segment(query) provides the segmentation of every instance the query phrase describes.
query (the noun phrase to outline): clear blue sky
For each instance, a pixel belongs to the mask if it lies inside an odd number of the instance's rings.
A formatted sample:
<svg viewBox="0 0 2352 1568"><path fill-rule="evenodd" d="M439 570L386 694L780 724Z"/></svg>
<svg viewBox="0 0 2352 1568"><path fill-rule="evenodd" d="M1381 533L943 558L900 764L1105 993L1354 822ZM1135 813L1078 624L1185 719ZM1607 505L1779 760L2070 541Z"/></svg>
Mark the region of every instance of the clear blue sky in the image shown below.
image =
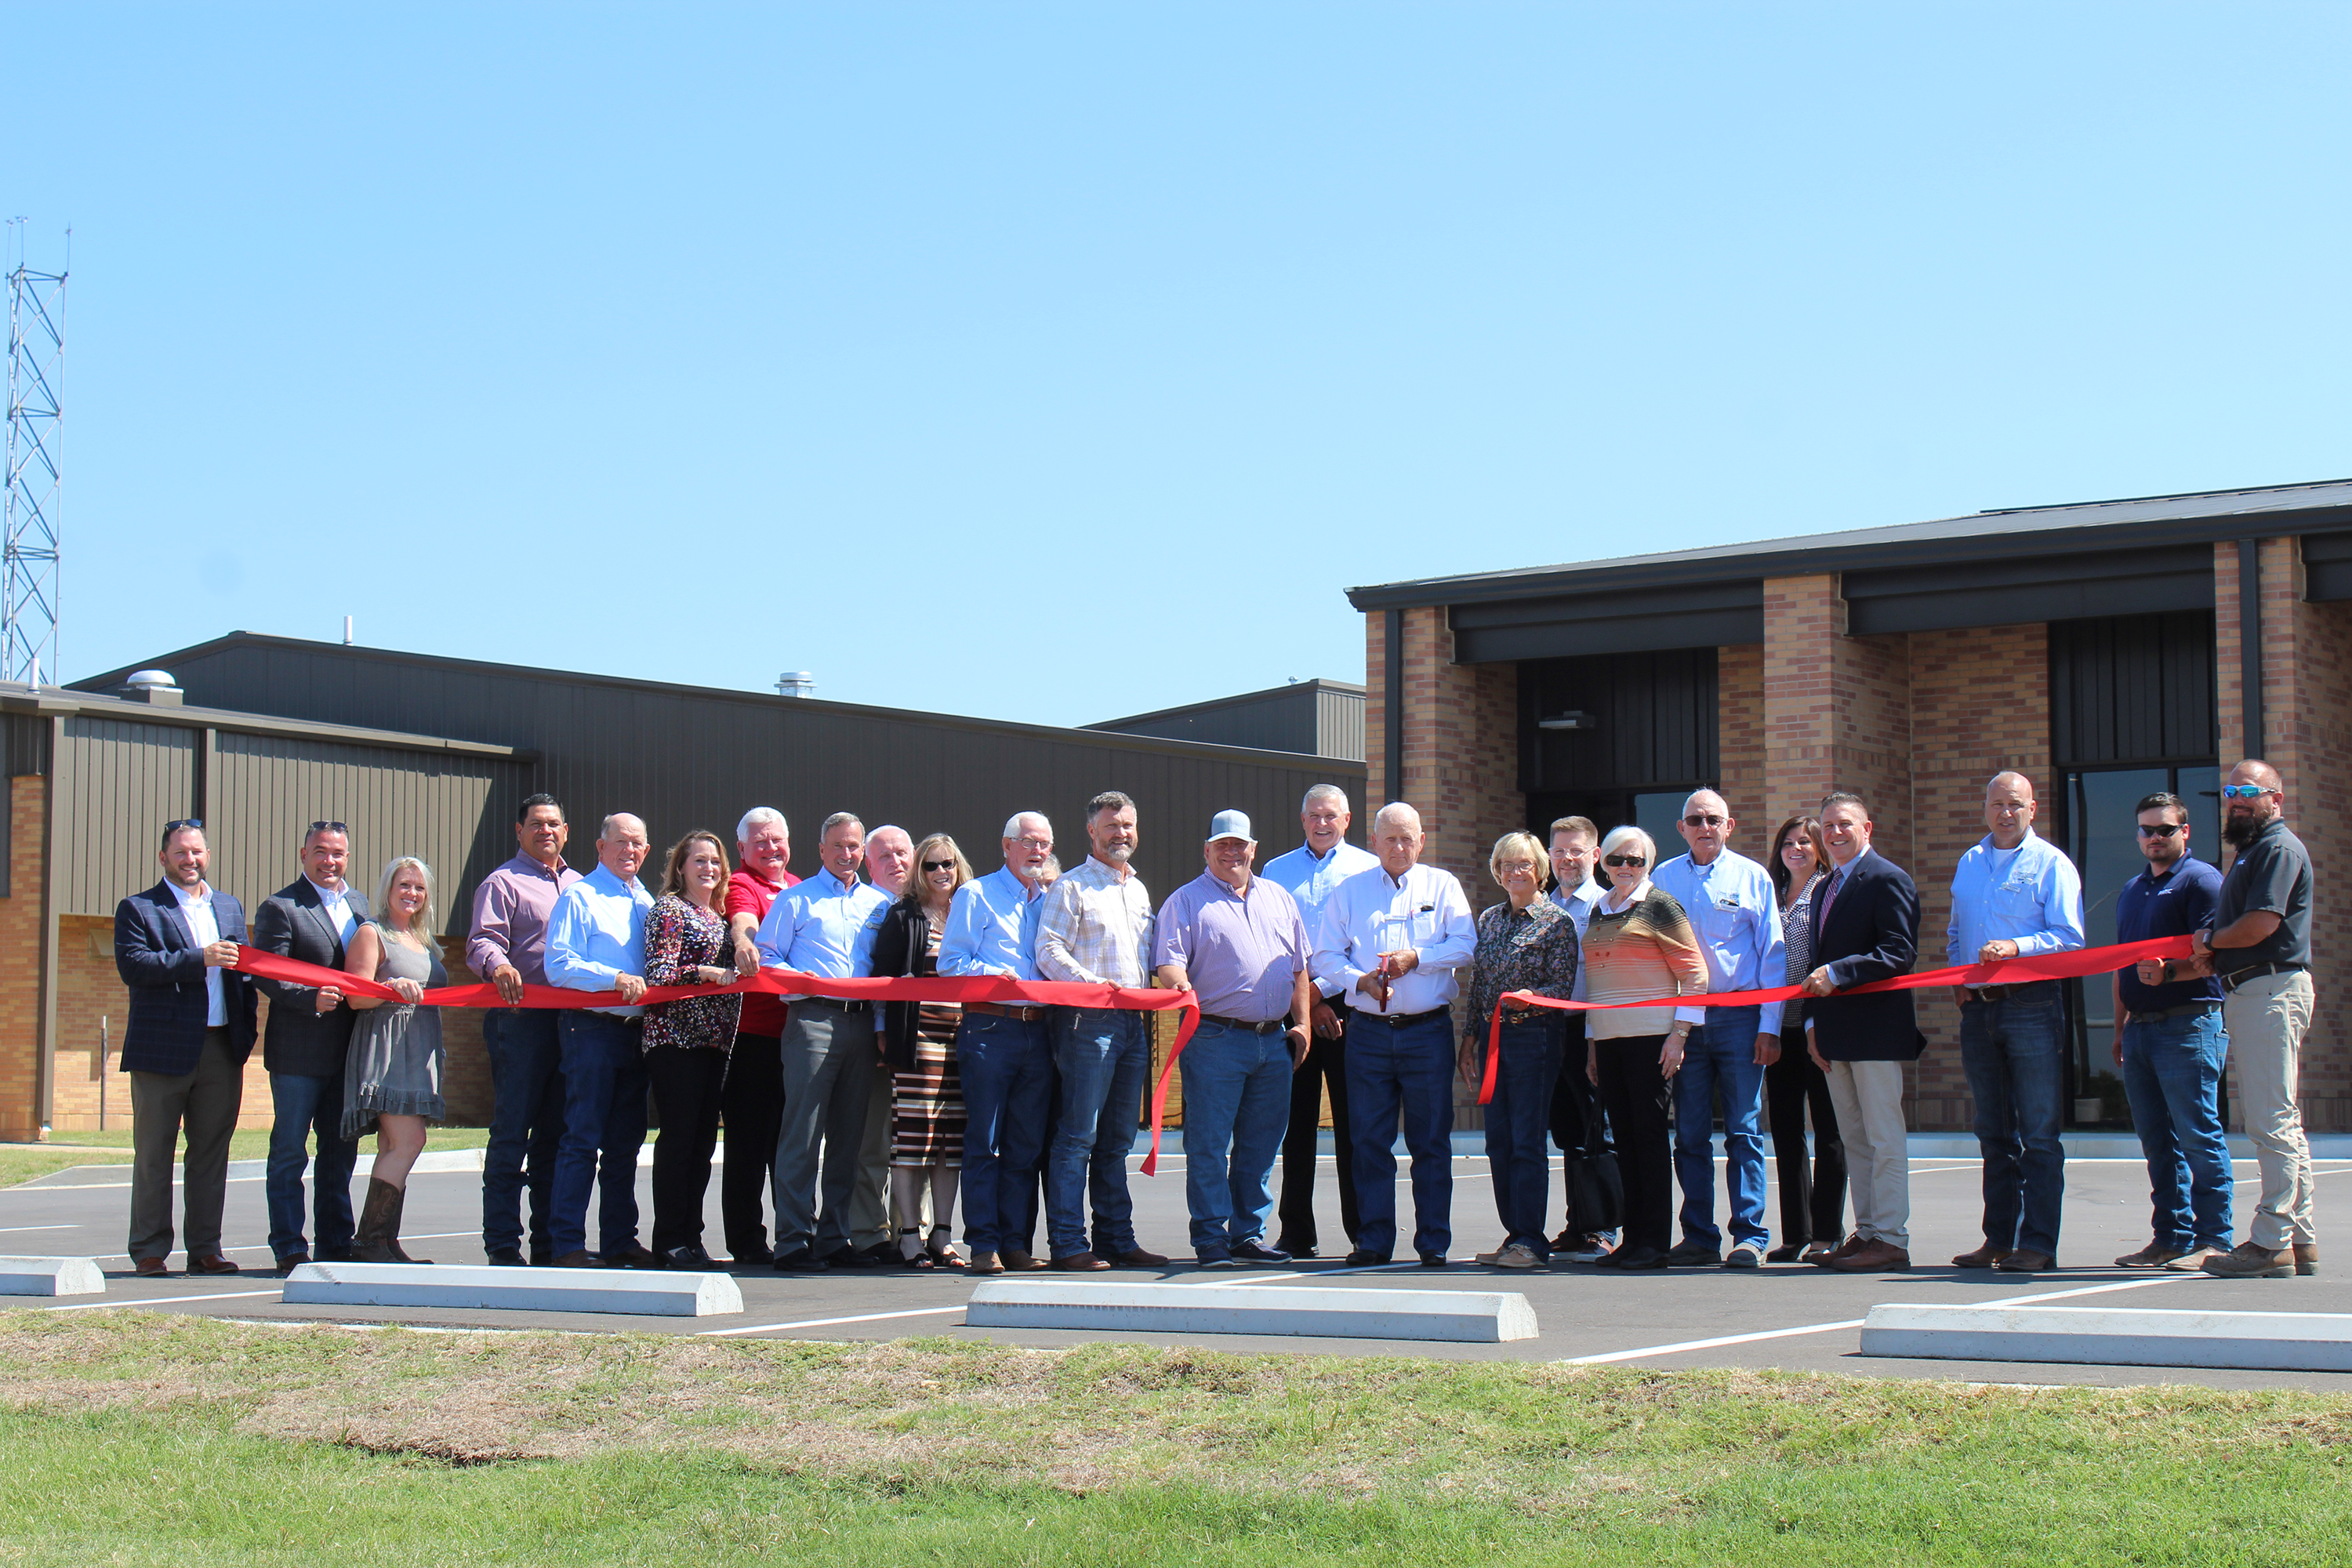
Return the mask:
<svg viewBox="0 0 2352 1568"><path fill-rule="evenodd" d="M836 700L1076 723L1319 675L1363 678L1349 584L1913 521L1980 508L2347 476L2347 10L2304 5L1565 5L108 6L16 4L0 19L8 121L0 206L27 216L36 266L73 225L62 668L74 678L236 628L333 639L347 612L374 645L752 689L803 667Z"/></svg>

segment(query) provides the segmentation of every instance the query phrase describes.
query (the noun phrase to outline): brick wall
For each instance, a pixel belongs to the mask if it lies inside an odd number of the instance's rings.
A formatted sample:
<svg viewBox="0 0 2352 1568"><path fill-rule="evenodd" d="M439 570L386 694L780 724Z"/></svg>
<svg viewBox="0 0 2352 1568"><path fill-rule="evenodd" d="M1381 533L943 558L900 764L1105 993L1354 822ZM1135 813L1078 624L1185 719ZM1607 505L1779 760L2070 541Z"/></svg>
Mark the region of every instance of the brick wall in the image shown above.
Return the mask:
<svg viewBox="0 0 2352 1568"><path fill-rule="evenodd" d="M1718 775L1730 814L1740 825L1733 848L1760 860L1769 849L1769 837L1782 817L1768 811L1763 645L1748 644L1721 647L1717 651L1718 731Z"/></svg>
<svg viewBox="0 0 2352 1568"><path fill-rule="evenodd" d="M10 845L10 897L0 900L0 971L8 982L0 988L0 1139L28 1140L39 1135L38 1100L41 943L47 779L27 774L9 779Z"/></svg>
<svg viewBox="0 0 2352 1568"><path fill-rule="evenodd" d="M1861 794L1871 807L1876 849L1900 864L1908 865L1911 829L1908 777L1911 736L1908 653L1905 636L1854 637L1844 636L1845 613L1833 576L1815 575L1766 581L1762 673L1768 816L1774 822L1799 810L1811 810L1832 787Z"/></svg>
<svg viewBox="0 0 2352 1568"><path fill-rule="evenodd" d="M1913 747L1911 791L1913 873L1922 903L1919 968L1943 966L1952 872L1962 854L1984 836L1983 787L1997 772L2016 771L2032 780L2040 805L2037 827L2045 834L2053 828L2058 782L2051 773L2047 630L2043 625L1916 632L1909 636ZM1918 1066L1913 1126L1924 1130L1965 1130L1971 1124L1972 1106L1958 1058L1958 1011L1945 990L1918 993L1920 1024L1930 1043Z"/></svg>

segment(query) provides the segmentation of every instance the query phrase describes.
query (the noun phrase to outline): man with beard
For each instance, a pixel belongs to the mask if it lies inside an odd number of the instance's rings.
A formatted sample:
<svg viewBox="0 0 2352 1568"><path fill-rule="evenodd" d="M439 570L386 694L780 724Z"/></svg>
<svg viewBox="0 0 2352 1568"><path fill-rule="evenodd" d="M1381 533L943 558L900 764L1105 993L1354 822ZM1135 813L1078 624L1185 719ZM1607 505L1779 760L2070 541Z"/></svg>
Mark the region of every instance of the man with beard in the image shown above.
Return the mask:
<svg viewBox="0 0 2352 1568"><path fill-rule="evenodd" d="M2224 990L2223 1017L2246 1127L2258 1156L2261 1194L2247 1241L2227 1255L2204 1260L2203 1271L2223 1278L2281 1278L2318 1272L2312 1171L2297 1097L2300 1051L2314 1009L2310 938L2313 874L2308 850L2283 821L2284 792L2280 773L2266 762L2249 758L2234 767L2223 790L2224 839L2237 850L2211 923L2192 935L2197 961L2173 972L2218 975Z"/></svg>

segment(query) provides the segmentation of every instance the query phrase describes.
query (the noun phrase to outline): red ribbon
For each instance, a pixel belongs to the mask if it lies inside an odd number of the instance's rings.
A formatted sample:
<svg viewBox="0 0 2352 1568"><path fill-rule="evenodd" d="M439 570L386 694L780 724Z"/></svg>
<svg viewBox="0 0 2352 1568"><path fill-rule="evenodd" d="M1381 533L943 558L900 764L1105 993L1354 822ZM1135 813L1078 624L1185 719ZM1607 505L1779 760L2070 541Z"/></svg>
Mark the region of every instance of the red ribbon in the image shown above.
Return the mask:
<svg viewBox="0 0 2352 1568"><path fill-rule="evenodd" d="M2022 956L2010 960L1899 975L1833 992L1840 996L1906 990L2021 984L2033 981L2084 977L2116 972L2147 959L2185 959L2194 957L2191 938L2182 935L2103 947ZM1490 1023L1487 1056L1477 1103L1490 1104L1496 1080L1503 1003L1544 1008L1582 1011L1646 1006L1740 1007L1790 1000L1804 994L1799 985L1732 993L1703 993L1682 996L1610 1004L1557 999L1522 991L1499 997Z"/></svg>
<svg viewBox="0 0 2352 1568"><path fill-rule="evenodd" d="M780 969L762 969L754 976L718 986L685 985L648 987L637 1006L700 996L752 994L893 1001L1057 1005L1146 1011L1182 1009L1177 1034L1151 1100L1151 1147L1141 1167L1145 1174L1155 1174L1169 1082L1177 1059L1193 1034L1200 1014L1194 991L1118 987L1097 984L1017 980L1003 976L877 977L835 980ZM260 977L310 987L334 986L345 994L398 1003L404 999L386 984L240 945L235 969ZM543 1008L589 1008L625 1005L618 994L525 984L520 1006ZM486 1009L509 1005L489 984L425 989L419 1005Z"/></svg>

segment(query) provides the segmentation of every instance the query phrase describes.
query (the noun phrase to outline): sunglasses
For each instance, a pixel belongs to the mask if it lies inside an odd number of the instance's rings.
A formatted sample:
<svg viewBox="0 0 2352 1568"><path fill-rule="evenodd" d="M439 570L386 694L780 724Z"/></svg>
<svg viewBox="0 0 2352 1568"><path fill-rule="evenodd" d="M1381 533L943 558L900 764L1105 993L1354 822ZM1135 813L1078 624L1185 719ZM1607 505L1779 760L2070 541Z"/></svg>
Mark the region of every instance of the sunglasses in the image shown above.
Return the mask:
<svg viewBox="0 0 2352 1568"><path fill-rule="evenodd" d="M1605 858L1605 864L1612 868L1641 868L1646 864L1645 857L1626 855L1612 855Z"/></svg>
<svg viewBox="0 0 2352 1568"><path fill-rule="evenodd" d="M2273 792L2263 786L2246 784L2228 784L2221 787L2221 794L2224 799L2236 800L2252 800Z"/></svg>
<svg viewBox="0 0 2352 1568"><path fill-rule="evenodd" d="M2185 830L2185 825L2172 824L2153 825L2138 825L2137 831L2140 837L2170 839Z"/></svg>
<svg viewBox="0 0 2352 1568"><path fill-rule="evenodd" d="M956 863L952 860L926 860L920 863L922 869L927 872L953 870Z"/></svg>
<svg viewBox="0 0 2352 1568"><path fill-rule="evenodd" d="M163 831L166 836L184 829L192 829L202 830L205 826L204 819L194 817L172 820L163 825Z"/></svg>
<svg viewBox="0 0 2352 1568"><path fill-rule="evenodd" d="M1713 826L1719 827L1728 825L1729 818L1721 816L1695 814L1684 816L1681 820L1684 826L1695 828Z"/></svg>
<svg viewBox="0 0 2352 1568"><path fill-rule="evenodd" d="M307 831L312 834L322 832L331 832L348 834L347 825L340 821L321 820L311 823Z"/></svg>

